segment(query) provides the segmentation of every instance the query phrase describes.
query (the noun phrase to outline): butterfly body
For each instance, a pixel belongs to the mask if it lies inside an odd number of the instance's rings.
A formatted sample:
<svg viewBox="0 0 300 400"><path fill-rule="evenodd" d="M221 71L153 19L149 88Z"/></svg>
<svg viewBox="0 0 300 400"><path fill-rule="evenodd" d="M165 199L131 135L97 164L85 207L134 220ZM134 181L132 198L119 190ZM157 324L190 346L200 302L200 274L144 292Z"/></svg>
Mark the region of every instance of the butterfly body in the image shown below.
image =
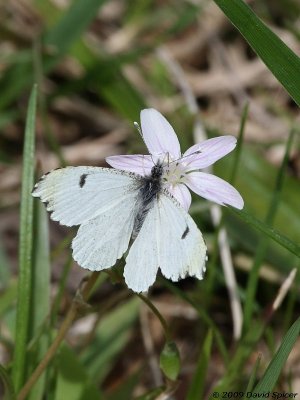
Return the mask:
<svg viewBox="0 0 300 400"><path fill-rule="evenodd" d="M140 230L143 223L145 219L147 214L157 199L163 187L162 176L163 178L163 165L159 162L152 167L150 175L142 176L139 183L139 190L137 198L138 210L135 218L133 231L132 238L135 239Z"/></svg>

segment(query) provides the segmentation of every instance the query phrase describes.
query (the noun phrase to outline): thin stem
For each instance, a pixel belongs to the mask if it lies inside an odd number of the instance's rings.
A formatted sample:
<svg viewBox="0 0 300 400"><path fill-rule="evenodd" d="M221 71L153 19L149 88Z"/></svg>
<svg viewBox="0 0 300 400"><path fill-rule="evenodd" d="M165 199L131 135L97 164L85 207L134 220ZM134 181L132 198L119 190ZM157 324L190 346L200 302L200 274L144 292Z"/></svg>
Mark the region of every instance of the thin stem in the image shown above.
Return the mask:
<svg viewBox="0 0 300 400"><path fill-rule="evenodd" d="M167 324L165 320L158 310L150 300L145 296L137 293L137 295L151 310L156 316L159 320L162 326L165 336L167 342L171 340L171 335Z"/></svg>
<svg viewBox="0 0 300 400"><path fill-rule="evenodd" d="M99 275L99 272L93 272L88 279L84 286L74 298L70 309L59 330L55 340L49 348L43 359L34 371L18 395L16 400L24 400L35 383L46 368L54 356L60 344L63 340L68 330L76 316L79 310L79 305L78 298L82 299L82 301L87 301L89 297L91 291Z"/></svg>

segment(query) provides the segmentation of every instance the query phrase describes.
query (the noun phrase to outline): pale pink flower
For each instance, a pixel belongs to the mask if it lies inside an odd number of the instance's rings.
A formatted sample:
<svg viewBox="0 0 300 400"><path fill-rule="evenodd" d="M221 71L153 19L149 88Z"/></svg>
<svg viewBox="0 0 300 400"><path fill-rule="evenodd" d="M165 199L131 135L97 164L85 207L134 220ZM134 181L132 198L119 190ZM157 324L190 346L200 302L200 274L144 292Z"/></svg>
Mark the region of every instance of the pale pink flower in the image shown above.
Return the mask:
<svg viewBox="0 0 300 400"><path fill-rule="evenodd" d="M221 205L229 205L241 210L244 205L244 201L238 191L231 185L222 179L211 174L199 171L210 166L233 150L236 145L236 138L230 135L222 136L206 140L189 148L186 152L182 154L177 136L174 130L167 120L158 112L153 108L141 110L141 130L143 139L149 151L150 155L125 155L111 156L106 158L107 163L113 167L121 170L130 171L143 176L150 175L153 165L159 160L163 163L164 169L163 179L165 187L178 201L187 212L191 203L191 195L189 189L193 191L202 197Z"/></svg>

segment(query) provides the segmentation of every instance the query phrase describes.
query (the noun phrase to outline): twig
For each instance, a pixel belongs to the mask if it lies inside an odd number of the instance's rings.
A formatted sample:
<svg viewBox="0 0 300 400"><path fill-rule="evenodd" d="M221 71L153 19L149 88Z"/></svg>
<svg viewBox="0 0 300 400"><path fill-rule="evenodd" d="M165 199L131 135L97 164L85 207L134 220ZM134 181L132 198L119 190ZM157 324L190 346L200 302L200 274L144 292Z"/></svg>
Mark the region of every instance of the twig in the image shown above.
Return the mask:
<svg viewBox="0 0 300 400"><path fill-rule="evenodd" d="M234 339L238 340L240 338L242 330L243 318L242 309L238 293L237 286L230 249L225 228L221 228L218 235L218 242L220 251L220 255L226 284L229 295L231 309L233 322L233 333ZM157 51L159 59L163 62L175 79L182 92L189 110L194 117L194 137L196 143L207 139L205 130L200 120L198 106L195 97L191 88L180 65L172 57L165 47L160 47ZM212 205L210 208L210 212L213 223L215 227L218 227L221 221L221 213L220 206L216 205ZM211 167L206 170L210 171Z"/></svg>
<svg viewBox="0 0 300 400"><path fill-rule="evenodd" d="M44 357L40 363L34 371L18 395L16 400L24 400L29 393L31 389L50 362L54 356L60 344L64 338L67 332L73 321L77 315L79 310L79 301L83 302L87 301L91 291L99 275L99 272L93 272L88 279L81 292L80 290L74 298L71 306L57 334L56 338L48 350Z"/></svg>
<svg viewBox="0 0 300 400"><path fill-rule="evenodd" d="M279 289L279 290L275 299L272 305L272 309L275 311L279 308L283 301L287 293L291 287L295 278L297 272L297 268L294 268L290 273Z"/></svg>

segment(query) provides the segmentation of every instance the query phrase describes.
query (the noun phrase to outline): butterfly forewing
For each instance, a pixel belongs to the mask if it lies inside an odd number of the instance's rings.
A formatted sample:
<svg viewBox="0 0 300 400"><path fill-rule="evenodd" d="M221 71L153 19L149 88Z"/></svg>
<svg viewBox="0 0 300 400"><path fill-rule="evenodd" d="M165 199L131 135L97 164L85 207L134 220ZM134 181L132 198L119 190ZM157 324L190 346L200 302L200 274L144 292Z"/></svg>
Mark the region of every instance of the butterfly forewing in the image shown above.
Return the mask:
<svg viewBox="0 0 300 400"><path fill-rule="evenodd" d="M46 204L47 210L51 212L51 218L59 222L64 225L70 226L82 224L94 218L113 202L121 198L129 192L136 191L135 184L138 176L127 172L105 168L84 166L86 167L68 167L52 171L42 177L35 187L32 193L34 197L39 197Z"/></svg>

